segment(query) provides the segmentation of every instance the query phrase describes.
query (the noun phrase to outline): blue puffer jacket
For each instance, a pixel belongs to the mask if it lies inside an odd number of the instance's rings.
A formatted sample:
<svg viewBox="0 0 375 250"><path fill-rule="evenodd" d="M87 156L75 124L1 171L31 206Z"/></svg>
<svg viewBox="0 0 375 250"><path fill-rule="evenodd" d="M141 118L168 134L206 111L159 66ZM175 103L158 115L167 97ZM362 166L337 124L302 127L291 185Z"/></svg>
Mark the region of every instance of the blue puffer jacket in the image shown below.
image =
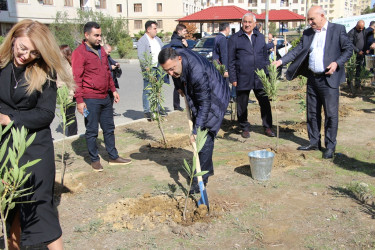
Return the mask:
<svg viewBox="0 0 375 250"><path fill-rule="evenodd" d="M216 135L219 130L226 110L229 103L230 95L229 86L219 72L208 60L197 53L189 49L176 49L177 53L182 57L182 69L181 82L184 83L184 91L190 108L192 112L193 120L195 128L207 129Z"/></svg>

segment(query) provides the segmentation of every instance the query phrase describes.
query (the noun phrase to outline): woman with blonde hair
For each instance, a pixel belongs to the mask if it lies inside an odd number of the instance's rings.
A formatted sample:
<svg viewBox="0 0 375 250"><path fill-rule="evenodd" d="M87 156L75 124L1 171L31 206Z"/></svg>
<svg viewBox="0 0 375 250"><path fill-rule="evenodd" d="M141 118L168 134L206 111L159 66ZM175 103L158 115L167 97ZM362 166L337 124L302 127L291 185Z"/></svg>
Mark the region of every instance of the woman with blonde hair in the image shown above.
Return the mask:
<svg viewBox="0 0 375 250"><path fill-rule="evenodd" d="M30 203L19 203L11 212L7 222L11 225L9 243L10 249L19 249L21 244L25 246L40 244L44 244L50 249L63 249L62 234L57 212L54 207L53 194L55 175L55 167L53 141L51 134L50 125L54 118L56 103L56 96L57 90L55 80L57 74L67 84L73 84L71 73L67 71L58 46L52 34L46 26L36 21L24 20L14 25L9 32L0 48L0 125L5 126L12 122L14 127L20 128L24 126L29 131L29 135L36 133L34 141L27 149L20 161L20 165L36 159L42 159L27 170L32 173L25 187L32 187L32 194L22 198L20 201L34 201Z"/></svg>

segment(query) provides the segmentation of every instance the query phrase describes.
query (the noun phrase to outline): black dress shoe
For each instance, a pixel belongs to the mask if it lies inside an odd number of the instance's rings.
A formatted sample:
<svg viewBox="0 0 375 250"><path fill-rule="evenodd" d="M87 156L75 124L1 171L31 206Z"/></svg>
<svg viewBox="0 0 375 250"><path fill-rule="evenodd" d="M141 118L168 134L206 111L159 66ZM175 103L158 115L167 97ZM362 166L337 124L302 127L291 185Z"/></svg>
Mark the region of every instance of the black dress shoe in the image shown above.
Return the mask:
<svg viewBox="0 0 375 250"><path fill-rule="evenodd" d="M144 117L149 121L153 120L151 118L151 113L150 112L146 112L145 114L144 112Z"/></svg>
<svg viewBox="0 0 375 250"><path fill-rule="evenodd" d="M121 116L121 114L114 112L113 111L113 116Z"/></svg>
<svg viewBox="0 0 375 250"><path fill-rule="evenodd" d="M324 152L323 157L324 159L328 159L333 158L335 151L334 149L328 149Z"/></svg>
<svg viewBox="0 0 375 250"><path fill-rule="evenodd" d="M275 137L275 135L273 131L272 132L271 128L266 128L265 131L265 135L267 135L269 137Z"/></svg>
<svg viewBox="0 0 375 250"><path fill-rule="evenodd" d="M175 107L174 110L178 111L182 111L180 112L184 111L184 108L180 107Z"/></svg>
<svg viewBox="0 0 375 250"><path fill-rule="evenodd" d="M241 134L242 137L245 138L250 138L250 134L249 131L243 131Z"/></svg>
<svg viewBox="0 0 375 250"><path fill-rule="evenodd" d="M297 148L297 150L308 151L317 150L321 150L321 147L317 145L310 145L312 144L305 146L301 146Z"/></svg>

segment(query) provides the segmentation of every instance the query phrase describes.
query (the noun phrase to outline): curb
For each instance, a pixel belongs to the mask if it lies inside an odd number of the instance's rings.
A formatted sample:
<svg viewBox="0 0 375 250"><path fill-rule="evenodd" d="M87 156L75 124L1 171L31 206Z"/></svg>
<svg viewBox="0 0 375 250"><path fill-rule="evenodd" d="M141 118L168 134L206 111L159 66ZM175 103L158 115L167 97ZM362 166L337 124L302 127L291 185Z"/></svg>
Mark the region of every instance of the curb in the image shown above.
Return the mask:
<svg viewBox="0 0 375 250"><path fill-rule="evenodd" d="M137 59L116 59L114 60L120 63L136 64L139 64L139 60Z"/></svg>
<svg viewBox="0 0 375 250"><path fill-rule="evenodd" d="M77 139L81 137L84 137L85 134L79 134L72 136L58 139L54 140L53 141L54 144L63 141L64 139L66 140ZM147 121L147 119L145 118L140 118L142 119L134 120L118 124L116 125L115 123L115 128L119 126L122 126L132 124L136 122L143 121L143 120ZM179 111L172 111L167 114L178 112ZM102 129L99 129L98 132L102 132Z"/></svg>

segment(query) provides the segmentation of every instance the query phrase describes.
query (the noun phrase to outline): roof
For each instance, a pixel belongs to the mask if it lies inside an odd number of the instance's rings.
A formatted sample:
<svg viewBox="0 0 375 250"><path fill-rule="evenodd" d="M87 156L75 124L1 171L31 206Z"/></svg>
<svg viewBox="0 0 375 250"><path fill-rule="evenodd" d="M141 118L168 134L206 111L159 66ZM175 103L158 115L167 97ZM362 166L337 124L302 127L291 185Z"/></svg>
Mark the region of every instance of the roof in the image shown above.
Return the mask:
<svg viewBox="0 0 375 250"><path fill-rule="evenodd" d="M288 10L270 10L269 13L269 21L300 21L305 20L305 17L303 16ZM260 14L256 17L258 21L259 20L265 20L265 16L266 14L265 12L261 14Z"/></svg>
<svg viewBox="0 0 375 250"><path fill-rule="evenodd" d="M250 12L246 10L235 6L213 6L215 7L210 7L202 10L193 14L186 16L177 20L180 22L188 22L221 21L234 21L241 20L244 14L248 13ZM255 18L258 18L256 14L252 13L257 17Z"/></svg>

